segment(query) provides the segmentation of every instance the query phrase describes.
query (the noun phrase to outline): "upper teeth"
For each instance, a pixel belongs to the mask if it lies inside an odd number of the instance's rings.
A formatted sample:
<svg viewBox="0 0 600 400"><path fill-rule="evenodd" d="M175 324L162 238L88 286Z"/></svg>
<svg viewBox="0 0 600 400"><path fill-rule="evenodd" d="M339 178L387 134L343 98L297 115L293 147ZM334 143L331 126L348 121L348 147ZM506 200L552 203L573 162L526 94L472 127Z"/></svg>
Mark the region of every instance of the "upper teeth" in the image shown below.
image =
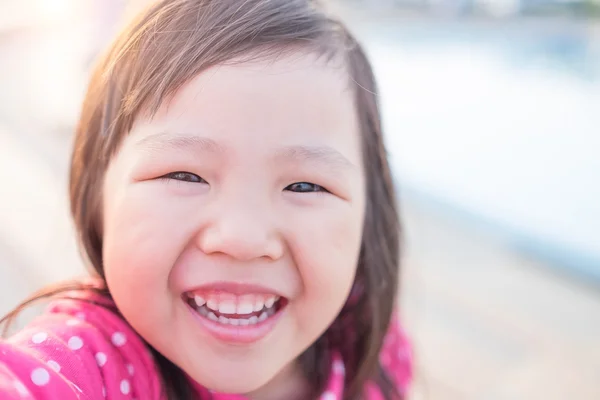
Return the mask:
<svg viewBox="0 0 600 400"><path fill-rule="evenodd" d="M205 305L210 309L214 311L217 311L222 314L233 314L246 315L263 309L272 307L279 298L279 296L269 295L253 295L231 296L207 295L208 299L200 295L194 295L194 301L198 307Z"/></svg>

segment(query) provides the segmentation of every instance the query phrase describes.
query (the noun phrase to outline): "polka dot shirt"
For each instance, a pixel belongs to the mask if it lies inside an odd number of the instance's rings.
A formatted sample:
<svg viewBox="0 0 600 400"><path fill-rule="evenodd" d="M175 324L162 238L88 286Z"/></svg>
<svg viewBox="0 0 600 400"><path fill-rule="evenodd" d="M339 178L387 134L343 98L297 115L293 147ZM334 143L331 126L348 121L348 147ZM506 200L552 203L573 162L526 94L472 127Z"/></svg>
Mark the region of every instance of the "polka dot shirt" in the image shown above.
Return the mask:
<svg viewBox="0 0 600 400"><path fill-rule="evenodd" d="M28 399L49 400L85 399L89 400L118 399L163 400L158 371L151 355L145 344L123 319L99 303L72 299L55 301L45 313L23 330L5 341L0 341L0 398L6 400ZM381 354L381 362L401 393L407 390L411 377L411 360L410 347L397 321L393 321ZM334 355L328 386L319 400L334 400L343 398L345 367L339 355ZM383 399L376 385L367 385L365 398L369 400ZM211 398L217 400L244 400L242 396L210 393ZM193 382L198 391L198 398L205 398L209 391Z"/></svg>

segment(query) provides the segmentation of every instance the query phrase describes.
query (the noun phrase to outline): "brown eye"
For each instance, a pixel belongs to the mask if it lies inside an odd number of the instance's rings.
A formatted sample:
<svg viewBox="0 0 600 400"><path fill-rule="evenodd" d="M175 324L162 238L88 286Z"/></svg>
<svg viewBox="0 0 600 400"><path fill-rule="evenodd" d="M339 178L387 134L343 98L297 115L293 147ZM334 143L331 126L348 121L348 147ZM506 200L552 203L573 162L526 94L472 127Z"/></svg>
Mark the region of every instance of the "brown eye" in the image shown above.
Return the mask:
<svg viewBox="0 0 600 400"><path fill-rule="evenodd" d="M199 176L195 174L188 172L183 171L179 171L177 172L173 172L165 175L161 178L186 182L195 183L206 183L206 181Z"/></svg>
<svg viewBox="0 0 600 400"><path fill-rule="evenodd" d="M326 191L323 187L316 184L311 183L307 182L298 182L290 185L285 188L285 190L301 193L316 192L326 192Z"/></svg>

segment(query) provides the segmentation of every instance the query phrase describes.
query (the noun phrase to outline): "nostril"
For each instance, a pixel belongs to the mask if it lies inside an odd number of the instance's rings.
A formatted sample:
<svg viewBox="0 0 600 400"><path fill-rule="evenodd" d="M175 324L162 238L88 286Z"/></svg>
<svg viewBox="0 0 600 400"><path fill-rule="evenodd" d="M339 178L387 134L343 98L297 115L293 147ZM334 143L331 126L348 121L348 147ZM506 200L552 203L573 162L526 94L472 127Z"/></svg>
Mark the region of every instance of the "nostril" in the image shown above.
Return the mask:
<svg viewBox="0 0 600 400"><path fill-rule="evenodd" d="M235 226L223 223L208 227L200 233L197 242L198 248L204 253L210 255L222 254L240 261L248 261L260 259L278 260L284 255L284 246L279 236L274 232L270 232L268 227L261 226L259 222L253 221L238 221Z"/></svg>

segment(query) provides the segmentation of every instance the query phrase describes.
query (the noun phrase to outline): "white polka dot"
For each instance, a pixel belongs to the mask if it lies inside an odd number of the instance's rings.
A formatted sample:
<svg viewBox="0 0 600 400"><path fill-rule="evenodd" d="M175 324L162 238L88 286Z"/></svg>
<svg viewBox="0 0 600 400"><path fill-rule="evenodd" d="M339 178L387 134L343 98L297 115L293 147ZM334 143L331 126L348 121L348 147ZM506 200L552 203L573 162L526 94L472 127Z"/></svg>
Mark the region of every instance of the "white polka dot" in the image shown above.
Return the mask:
<svg viewBox="0 0 600 400"><path fill-rule="evenodd" d="M31 341L36 344L39 344L43 342L47 339L48 336L46 332L38 332L32 336Z"/></svg>
<svg viewBox="0 0 600 400"><path fill-rule="evenodd" d="M27 389L24 384L20 381L15 381L14 384L14 386L20 396L24 397L29 395L29 393Z"/></svg>
<svg viewBox="0 0 600 400"><path fill-rule="evenodd" d="M327 391L321 396L320 400L336 400L337 398L337 397L333 392L329 391Z"/></svg>
<svg viewBox="0 0 600 400"><path fill-rule="evenodd" d="M122 394L129 394L130 390L130 384L128 380L125 379L121 381L120 386L120 390Z"/></svg>
<svg viewBox="0 0 600 400"><path fill-rule="evenodd" d="M102 396L105 397L106 397L106 389L103 385L102 387Z"/></svg>
<svg viewBox="0 0 600 400"><path fill-rule="evenodd" d="M115 332L112 336L111 340L114 345L118 347L122 346L127 342L126 337L123 333L119 332Z"/></svg>
<svg viewBox="0 0 600 400"><path fill-rule="evenodd" d="M71 319L66 322L67 327L68 326L74 326L80 324L81 321L76 319Z"/></svg>
<svg viewBox="0 0 600 400"><path fill-rule="evenodd" d="M345 372L345 366L343 362L339 360L335 360L333 364L333 371L338 374L344 374Z"/></svg>
<svg viewBox="0 0 600 400"><path fill-rule="evenodd" d="M60 366L57 362L53 360L49 360L47 363L48 366L56 372L60 372L61 367Z"/></svg>
<svg viewBox="0 0 600 400"><path fill-rule="evenodd" d="M79 313L76 313L75 317L80 320L84 320L86 319L86 315L82 312L77 312Z"/></svg>
<svg viewBox="0 0 600 400"><path fill-rule="evenodd" d="M131 364L127 364L126 368L127 368L129 375L133 376L134 374L134 370L135 372L133 365Z"/></svg>
<svg viewBox="0 0 600 400"><path fill-rule="evenodd" d="M99 353L96 353L95 357L97 364L97 365L101 367L104 366L107 360L107 355L101 352L97 352Z"/></svg>
<svg viewBox="0 0 600 400"><path fill-rule="evenodd" d="M76 336L72 336L68 341L68 347L72 350L77 350L82 348L83 346L83 341L80 337Z"/></svg>
<svg viewBox="0 0 600 400"><path fill-rule="evenodd" d="M34 384L38 386L42 386L46 385L49 381L50 380L50 376L47 370L43 368L37 368L32 371L31 375L31 379Z"/></svg>

